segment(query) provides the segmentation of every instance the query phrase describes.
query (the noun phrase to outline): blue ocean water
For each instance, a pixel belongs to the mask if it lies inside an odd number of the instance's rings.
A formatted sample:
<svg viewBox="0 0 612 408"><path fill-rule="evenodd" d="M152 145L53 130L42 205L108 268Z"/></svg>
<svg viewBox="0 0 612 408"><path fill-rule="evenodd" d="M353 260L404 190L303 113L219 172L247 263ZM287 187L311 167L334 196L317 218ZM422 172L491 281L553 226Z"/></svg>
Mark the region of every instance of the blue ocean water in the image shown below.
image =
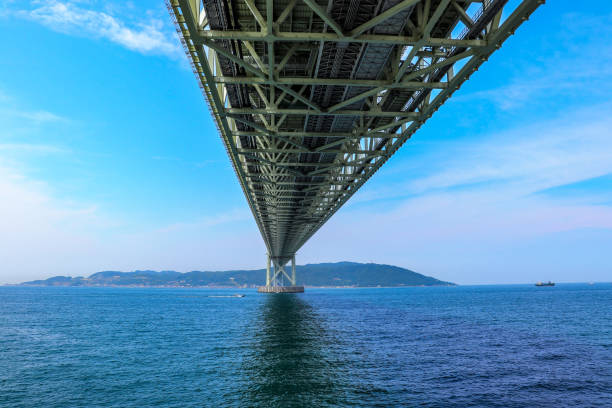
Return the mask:
<svg viewBox="0 0 612 408"><path fill-rule="evenodd" d="M69 288L0 287L0 407L409 407L612 407L612 283L591 285L568 284L545 288L524 285L383 289L309 289L301 295L263 295L250 290ZM245 298L212 297L244 292Z"/></svg>

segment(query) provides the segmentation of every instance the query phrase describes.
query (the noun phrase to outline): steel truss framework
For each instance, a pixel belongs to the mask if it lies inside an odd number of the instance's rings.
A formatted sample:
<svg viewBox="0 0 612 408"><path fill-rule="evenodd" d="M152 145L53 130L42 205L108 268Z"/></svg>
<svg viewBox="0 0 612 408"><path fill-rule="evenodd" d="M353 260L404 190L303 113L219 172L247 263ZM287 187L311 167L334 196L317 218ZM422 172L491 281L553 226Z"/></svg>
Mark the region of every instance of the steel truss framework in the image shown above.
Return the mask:
<svg viewBox="0 0 612 408"><path fill-rule="evenodd" d="M265 243L276 272L266 280L269 285L284 273L284 265L294 257L296 252L432 115L545 0L524 0L510 11L503 0L167 0L179 34Z"/></svg>
<svg viewBox="0 0 612 408"><path fill-rule="evenodd" d="M296 286L296 272L295 255L291 257L291 275L285 269L285 265L281 265L277 262L272 259L269 254L268 257L266 272L266 286L284 286L285 280L292 286Z"/></svg>

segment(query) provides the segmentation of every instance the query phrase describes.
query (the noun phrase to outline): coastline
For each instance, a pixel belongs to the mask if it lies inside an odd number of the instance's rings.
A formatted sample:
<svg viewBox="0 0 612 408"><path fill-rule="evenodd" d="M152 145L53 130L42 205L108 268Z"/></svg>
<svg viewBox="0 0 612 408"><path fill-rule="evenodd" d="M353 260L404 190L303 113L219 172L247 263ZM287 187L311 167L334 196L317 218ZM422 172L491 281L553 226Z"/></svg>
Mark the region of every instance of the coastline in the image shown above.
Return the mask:
<svg viewBox="0 0 612 408"><path fill-rule="evenodd" d="M20 284L5 284L0 286L1 287L43 287L66 288L124 288L128 289L133 288L177 289L232 289L236 290L257 289L258 285L254 285L242 287L230 286L196 286L162 285L52 285ZM427 287L455 287L460 285L455 284L451 285L408 285L386 286L314 286L304 285L304 288L315 289L381 289L404 288Z"/></svg>

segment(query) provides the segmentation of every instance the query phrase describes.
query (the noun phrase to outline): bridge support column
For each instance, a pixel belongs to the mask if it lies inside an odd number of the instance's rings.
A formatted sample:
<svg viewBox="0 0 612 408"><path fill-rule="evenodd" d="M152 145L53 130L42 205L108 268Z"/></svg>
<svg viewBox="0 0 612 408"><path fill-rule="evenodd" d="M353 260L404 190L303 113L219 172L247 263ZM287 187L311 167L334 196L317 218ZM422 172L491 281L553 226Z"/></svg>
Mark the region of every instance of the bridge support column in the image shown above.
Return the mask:
<svg viewBox="0 0 612 408"><path fill-rule="evenodd" d="M268 254L266 273L266 285L258 288L258 292L265 293L299 293L304 292L304 287L296 285L296 273L295 254L291 258L291 275L285 269L286 264L281 264L278 257L275 259ZM285 285L285 278L289 281L290 285ZM286 258L281 258L286 262ZM271 265L274 268L271 270Z"/></svg>
<svg viewBox="0 0 612 408"><path fill-rule="evenodd" d="M271 259L269 253L267 256L267 260L266 277L266 286L270 286L271 277L270 273L272 272L270 271L271 265Z"/></svg>

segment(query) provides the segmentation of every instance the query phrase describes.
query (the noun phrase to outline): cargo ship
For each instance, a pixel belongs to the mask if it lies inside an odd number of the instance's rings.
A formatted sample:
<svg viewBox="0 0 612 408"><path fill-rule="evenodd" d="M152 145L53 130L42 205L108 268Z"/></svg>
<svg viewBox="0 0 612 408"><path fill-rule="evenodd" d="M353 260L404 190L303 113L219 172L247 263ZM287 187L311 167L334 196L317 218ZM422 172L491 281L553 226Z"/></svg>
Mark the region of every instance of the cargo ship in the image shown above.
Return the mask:
<svg viewBox="0 0 612 408"><path fill-rule="evenodd" d="M555 286L555 283L551 281L547 281L549 282L538 282L534 285L539 287L546 286Z"/></svg>

